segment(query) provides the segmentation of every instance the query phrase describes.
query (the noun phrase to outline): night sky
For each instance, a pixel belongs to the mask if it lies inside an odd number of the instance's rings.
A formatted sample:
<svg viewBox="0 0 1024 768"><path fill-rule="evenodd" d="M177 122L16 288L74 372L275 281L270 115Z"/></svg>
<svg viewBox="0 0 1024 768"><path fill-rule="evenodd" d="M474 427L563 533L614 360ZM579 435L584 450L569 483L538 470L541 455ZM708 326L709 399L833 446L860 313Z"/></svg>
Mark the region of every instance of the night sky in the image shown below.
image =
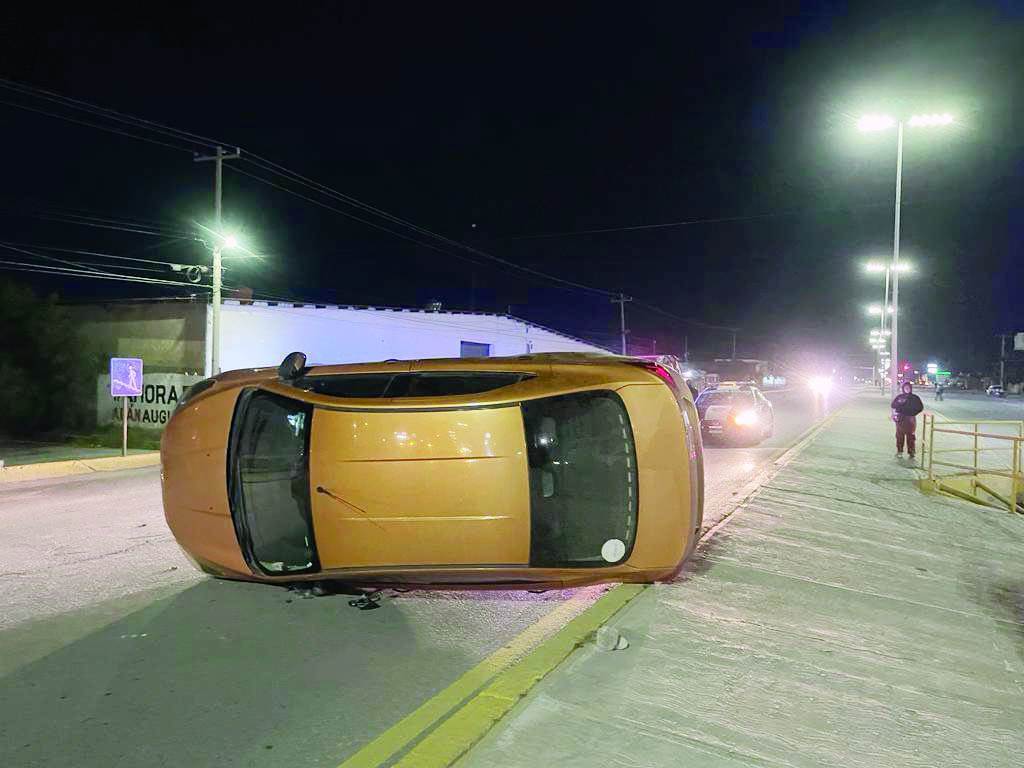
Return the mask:
<svg viewBox="0 0 1024 768"><path fill-rule="evenodd" d="M891 255L896 132L859 134L854 122L863 112L951 112L958 120L950 128L907 130L905 153L902 252L918 269L901 284L901 329L912 359L937 358L956 368L986 368L997 355L996 332L1024 330L1020 294L1024 271L1024 144L1024 1L993 2L759 3L755 10L722 4L277 4L273 12L211 3L154 6L150 16L107 11L38 17L23 8L0 11L0 76L240 146L352 197L492 255L578 283L629 295L680 317L739 328L739 355L791 356L808 351L864 355L869 324L862 308L881 299L881 282L860 273L863 260ZM234 263L224 280L263 294L334 303L422 306L434 298L453 308L506 311L608 344L616 343L617 309L605 295L572 290L509 269L282 180L249 162L231 161L225 173L225 217L265 258ZM180 262L208 259L200 243L167 236L211 221L213 169L178 151L0 104L5 146L0 240L32 246L53 246ZM637 347L681 352L684 333L696 354L727 354L730 334L678 321L634 304L627 309ZM185 295L191 289L3 272L69 299ZM439 249L415 244L239 174L250 172ZM0 88L0 101L86 119L52 102ZM145 226L154 235L68 223L68 213ZM146 265L150 276L176 278L161 265ZM1 258L37 262L37 258L8 251Z"/></svg>

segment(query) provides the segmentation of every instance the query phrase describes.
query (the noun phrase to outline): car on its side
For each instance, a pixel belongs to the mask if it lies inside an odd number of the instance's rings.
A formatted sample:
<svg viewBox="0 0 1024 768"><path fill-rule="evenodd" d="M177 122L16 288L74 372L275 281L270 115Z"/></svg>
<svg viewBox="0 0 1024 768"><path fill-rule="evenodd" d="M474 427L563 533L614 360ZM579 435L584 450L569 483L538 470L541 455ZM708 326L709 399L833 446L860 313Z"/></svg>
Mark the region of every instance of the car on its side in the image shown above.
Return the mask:
<svg viewBox="0 0 1024 768"><path fill-rule="evenodd" d="M278 367L227 372L193 386L168 422L161 444L163 504L168 525L184 551L203 571L225 578L276 583L326 579L371 586L561 587L607 581L647 582L669 578L680 568L699 536L703 511L703 461L698 416L689 391L655 362L608 355L540 354L506 358L450 359L307 367L302 353L293 353Z"/></svg>
<svg viewBox="0 0 1024 768"><path fill-rule="evenodd" d="M695 402L700 419L702 435L706 438L720 440L736 444L758 444L774 433L774 412L772 404L754 384L745 382L722 382L716 386L703 390Z"/></svg>

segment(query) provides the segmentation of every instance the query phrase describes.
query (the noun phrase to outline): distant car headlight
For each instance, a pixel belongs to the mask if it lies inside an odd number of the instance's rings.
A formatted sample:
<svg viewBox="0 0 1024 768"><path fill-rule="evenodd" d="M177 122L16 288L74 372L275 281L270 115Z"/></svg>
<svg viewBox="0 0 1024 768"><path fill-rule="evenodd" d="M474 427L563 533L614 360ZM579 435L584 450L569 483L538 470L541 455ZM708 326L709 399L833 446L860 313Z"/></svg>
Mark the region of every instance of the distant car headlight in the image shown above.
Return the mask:
<svg viewBox="0 0 1024 768"><path fill-rule="evenodd" d="M824 395L828 394L832 387L832 383L831 379L824 377L812 377L809 382L809 386L812 391L818 394Z"/></svg>
<svg viewBox="0 0 1024 768"><path fill-rule="evenodd" d="M753 410L744 410L737 413L734 417L734 423L739 426L751 426L757 424L759 419L757 412Z"/></svg>

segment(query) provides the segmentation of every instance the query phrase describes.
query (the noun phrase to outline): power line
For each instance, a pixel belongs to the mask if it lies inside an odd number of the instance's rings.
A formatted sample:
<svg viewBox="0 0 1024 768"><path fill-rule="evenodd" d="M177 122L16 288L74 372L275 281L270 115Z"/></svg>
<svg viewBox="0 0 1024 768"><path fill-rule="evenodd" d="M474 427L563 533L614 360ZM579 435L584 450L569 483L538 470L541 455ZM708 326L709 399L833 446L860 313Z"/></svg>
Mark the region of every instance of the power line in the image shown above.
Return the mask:
<svg viewBox="0 0 1024 768"><path fill-rule="evenodd" d="M659 307L634 299L634 304L647 310L681 322L697 326L714 330L721 330L733 332L740 330L738 327L711 324L691 318L687 318L664 310Z"/></svg>
<svg viewBox="0 0 1024 768"><path fill-rule="evenodd" d="M419 245L456 258L461 258L472 263L483 266L482 264L470 258L451 253L430 243L423 242L412 237L393 230L335 207L264 178L240 169L234 166L227 166L232 172L240 174L329 210Z"/></svg>
<svg viewBox="0 0 1024 768"><path fill-rule="evenodd" d="M508 239L516 240L548 239L596 234L638 231L718 223L733 222L803 215L811 213L838 212L859 208L891 207L891 202L880 202L822 208L812 208L734 216L692 219L669 222L578 230L515 236Z"/></svg>
<svg viewBox="0 0 1024 768"><path fill-rule="evenodd" d="M211 286L203 284L168 280L138 276L117 275L93 271L78 270L60 267L23 262L0 260L0 264L5 270L86 278L111 280L127 282L134 282L158 285L175 286L194 288L210 288Z"/></svg>
<svg viewBox="0 0 1024 768"><path fill-rule="evenodd" d="M61 215L33 214L38 218L45 220L69 224L149 235L166 237L171 235L171 231L152 228L145 229L141 227L115 223L106 223L101 220L92 220L73 218ZM184 235L174 234L175 237L196 239L194 235Z"/></svg>
<svg viewBox="0 0 1024 768"><path fill-rule="evenodd" d="M22 254L71 267L80 268L90 272L101 274L98 270L90 269L84 267L79 263L40 254L15 246L0 243L0 247Z"/></svg>
<svg viewBox="0 0 1024 768"><path fill-rule="evenodd" d="M257 155L246 155L241 158L261 169L318 193L455 248L463 250L481 259L572 289L595 295L615 297L618 293L563 278L496 256L413 223L291 170L280 164ZM215 148L231 144L95 105L40 88L0 78L0 86L24 95L28 95L139 129L204 147ZM264 178L233 167L236 172L329 210L443 254L481 265L480 261L443 249L344 211ZM181 151L189 151L185 148L152 138L14 102L0 101L4 104ZM154 235L163 234L150 228L130 227L97 220L93 217L65 217L64 222ZM651 305L638 302L640 306L680 321L716 328L720 327L683 318ZM664 225L640 225L629 229L654 228L660 226L676 226L698 222L678 222Z"/></svg>
<svg viewBox="0 0 1024 768"><path fill-rule="evenodd" d="M242 161L250 163L270 172L344 203L373 214L423 235L436 239L451 247L462 249L476 256L512 269L533 275L540 278L582 291L603 296L613 296L617 293L569 280L499 257L418 225L351 197L281 166L254 155L242 155ZM396 234L390 230L353 216L357 220ZM234 167L235 172L245 173ZM442 250L452 256L457 255Z"/></svg>
<svg viewBox="0 0 1024 768"><path fill-rule="evenodd" d="M125 137L142 141L180 151L189 152L187 148L177 146L158 140L119 130L109 126L105 126L52 112L5 100L0 100L0 104L40 114L119 135Z"/></svg>
<svg viewBox="0 0 1024 768"><path fill-rule="evenodd" d="M0 241L0 246L7 246L20 247L90 256L119 260L166 266L179 263L177 262L163 261L123 256L90 250L69 248L34 244L16 243L5 241Z"/></svg>
<svg viewBox="0 0 1024 768"><path fill-rule="evenodd" d="M17 92L60 104L73 109L77 109L118 122L147 130L202 146L212 148L218 145L231 146L227 143L175 128L156 122L96 105L48 90L0 77L0 86ZM185 151L190 151L180 147L173 147Z"/></svg>
<svg viewBox="0 0 1024 768"><path fill-rule="evenodd" d="M164 234L169 237L190 238L195 238L195 234L187 230L166 226L161 223L139 219L98 216L75 212L65 212L58 210L48 211L44 209L33 213L37 217L52 220L62 220L72 223L84 222L124 227L129 229L140 230L150 233Z"/></svg>

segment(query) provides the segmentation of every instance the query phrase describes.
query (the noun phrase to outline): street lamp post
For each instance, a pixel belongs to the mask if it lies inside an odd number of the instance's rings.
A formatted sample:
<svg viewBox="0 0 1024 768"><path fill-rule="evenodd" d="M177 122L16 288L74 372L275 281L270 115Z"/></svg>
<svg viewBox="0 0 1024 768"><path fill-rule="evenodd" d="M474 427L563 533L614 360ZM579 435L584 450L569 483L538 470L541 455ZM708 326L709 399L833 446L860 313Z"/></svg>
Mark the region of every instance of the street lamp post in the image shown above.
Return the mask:
<svg viewBox="0 0 1024 768"><path fill-rule="evenodd" d="M883 307L887 305L889 300L889 287L890 271L887 267L885 271L883 300L882 305ZM879 382L880 390L884 395L885 385L885 374L881 370L881 352L879 358L880 371ZM885 337L885 324L886 312L880 312L880 336Z"/></svg>
<svg viewBox="0 0 1024 768"><path fill-rule="evenodd" d="M880 318L878 333L881 338L892 334L886 331L886 315L895 311L895 302L889 305L890 273L894 271L891 264L874 261L865 263L865 270L870 273L884 273L884 282L883 301L880 307L889 307L889 312L878 311ZM911 271L913 265L901 260L896 271L901 272ZM885 385L884 377L881 377L880 386L884 395ZM868 310L874 314L874 306Z"/></svg>
<svg viewBox="0 0 1024 768"><path fill-rule="evenodd" d="M898 393L899 387L898 377L899 373L898 331L899 315L898 308L900 229L900 215L901 201L904 123L900 119L897 130L897 157L894 226L893 257L891 269L892 275L893 316L892 320L891 353L894 364L891 368L892 390L894 396ZM882 316L884 324L885 312Z"/></svg>
<svg viewBox="0 0 1024 768"><path fill-rule="evenodd" d="M900 219L904 131L905 121L901 119L897 120L883 115L867 115L858 120L858 129L862 131L877 131L897 127L896 187L895 196L893 257L891 266L892 274L893 312L891 353L893 364L891 368L891 383L893 394L898 393L899 388L898 319L899 313L898 309L900 232ZM951 124L954 120L950 114L925 114L912 116L905 122L915 127L938 126ZM881 316L884 324L884 311Z"/></svg>
<svg viewBox="0 0 1024 768"><path fill-rule="evenodd" d="M210 375L220 374L220 329L222 278L222 250L225 245L231 247L222 234L222 193L223 161L240 158L240 150L236 149L234 153L228 155L222 146L215 147L215 154L211 156L194 156L194 162L214 161L215 170L214 213L214 231L217 238L213 246L211 311L210 346L211 352Z"/></svg>

